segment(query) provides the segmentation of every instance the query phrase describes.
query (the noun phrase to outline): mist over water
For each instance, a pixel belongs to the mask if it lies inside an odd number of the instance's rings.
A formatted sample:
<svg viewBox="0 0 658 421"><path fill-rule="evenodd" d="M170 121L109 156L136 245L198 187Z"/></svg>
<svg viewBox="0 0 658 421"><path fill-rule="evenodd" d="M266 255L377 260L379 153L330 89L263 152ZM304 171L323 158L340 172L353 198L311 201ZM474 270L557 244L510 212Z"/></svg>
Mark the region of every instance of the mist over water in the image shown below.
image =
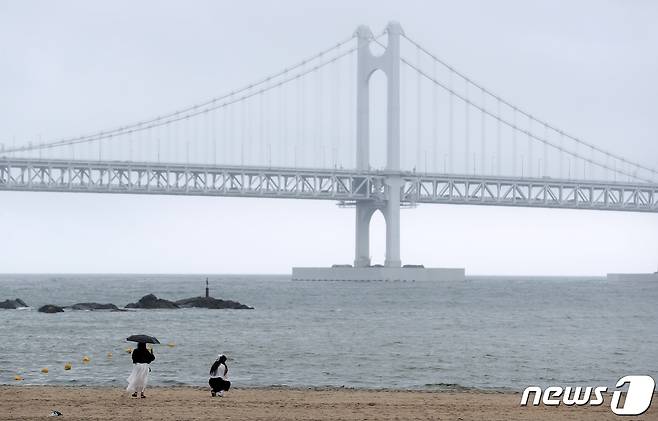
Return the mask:
<svg viewBox="0 0 658 421"><path fill-rule="evenodd" d="M256 310L139 310L126 312L70 311L58 314L40 314L35 309L44 304L69 305L80 302L111 302L121 307L149 293L171 300L203 295L205 275L1 275L0 300L22 298L33 308L28 310L0 310L0 383L14 383L14 375L21 374L27 384L80 384L125 386L132 365L125 337L139 332L157 336L164 345L156 346L150 384L206 385L208 368L218 353L227 353L231 379L235 386L339 386L381 388L442 389L447 388L521 389L529 385L611 385L624 374L658 375L655 357L658 346L658 284L650 282L614 282L598 279L531 279L478 278L460 282L294 282L283 276L210 276L211 295L252 305ZM74 368L66 372L62 366L70 361ZM87 365L81 361L85 354L92 359ZM42 367L49 367L49 374L39 373Z"/></svg>

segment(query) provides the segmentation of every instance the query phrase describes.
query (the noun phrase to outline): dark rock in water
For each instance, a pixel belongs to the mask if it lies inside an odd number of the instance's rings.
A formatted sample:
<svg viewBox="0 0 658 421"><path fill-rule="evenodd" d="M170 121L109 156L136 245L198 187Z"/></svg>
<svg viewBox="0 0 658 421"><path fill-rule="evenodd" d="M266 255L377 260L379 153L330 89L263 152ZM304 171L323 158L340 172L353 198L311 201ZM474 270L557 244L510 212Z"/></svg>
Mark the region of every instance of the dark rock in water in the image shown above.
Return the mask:
<svg viewBox="0 0 658 421"><path fill-rule="evenodd" d="M154 294L148 294L140 299L137 303L131 303L125 306L128 308L153 309L178 309L179 307L177 304L171 301L157 298Z"/></svg>
<svg viewBox="0 0 658 421"><path fill-rule="evenodd" d="M48 304L39 308L38 311L44 313L55 313L64 312L63 308L59 306Z"/></svg>
<svg viewBox="0 0 658 421"><path fill-rule="evenodd" d="M254 308L234 301L218 299L211 297L194 297L192 298L188 298L176 301L176 304L181 307L187 308L192 307L204 308L213 309L252 309Z"/></svg>
<svg viewBox="0 0 658 421"><path fill-rule="evenodd" d="M17 298L13 300L6 300L2 302L0 302L0 309L15 309L23 307L28 307L28 306L24 301L19 298Z"/></svg>
<svg viewBox="0 0 658 421"><path fill-rule="evenodd" d="M70 308L74 310L118 310L118 307L115 305L110 303L106 304L92 303L78 303L71 306Z"/></svg>

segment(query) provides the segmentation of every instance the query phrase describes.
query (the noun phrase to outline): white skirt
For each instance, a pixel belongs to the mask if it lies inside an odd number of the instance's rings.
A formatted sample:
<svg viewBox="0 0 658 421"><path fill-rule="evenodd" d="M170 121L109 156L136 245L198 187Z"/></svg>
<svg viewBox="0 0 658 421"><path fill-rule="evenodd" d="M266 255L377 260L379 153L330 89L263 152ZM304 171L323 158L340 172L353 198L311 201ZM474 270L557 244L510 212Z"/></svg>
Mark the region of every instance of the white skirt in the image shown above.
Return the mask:
<svg viewBox="0 0 658 421"><path fill-rule="evenodd" d="M133 369L130 375L127 380L128 382L128 386L126 390L131 393L143 393L145 390L147 385L149 372L149 364L143 363L133 364Z"/></svg>

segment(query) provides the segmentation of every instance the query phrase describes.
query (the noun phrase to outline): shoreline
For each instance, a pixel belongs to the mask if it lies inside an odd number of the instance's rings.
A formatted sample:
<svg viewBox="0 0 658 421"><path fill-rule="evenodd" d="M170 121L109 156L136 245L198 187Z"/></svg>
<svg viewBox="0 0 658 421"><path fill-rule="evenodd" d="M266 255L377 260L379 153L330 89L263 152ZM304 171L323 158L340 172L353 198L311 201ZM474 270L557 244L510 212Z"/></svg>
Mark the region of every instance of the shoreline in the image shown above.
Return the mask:
<svg viewBox="0 0 658 421"><path fill-rule="evenodd" d="M147 399L131 398L122 387L104 387L11 385L0 387L0 412L5 420L31 420L46 417L54 410L60 411L67 420L155 420L172 419L181 420L222 418L232 420L364 420L424 420L428 419L471 420L538 420L543 421L560 419L593 421L619 419L609 408L610 397L606 396L605 404L600 406L571 407L563 405L556 407L521 407L519 392L443 391L380 390L340 388L294 388L280 387L231 389L223 398L211 398L208 387L194 386L159 386L146 388ZM644 420L658 420L658 405L654 405L640 418Z"/></svg>
<svg viewBox="0 0 658 421"><path fill-rule="evenodd" d="M351 391L397 393L470 393L495 394L520 394L522 390L521 391L510 388L485 388L469 387L457 385L449 385L439 388L397 388L354 386L344 386L322 385L313 386L309 385L280 385L276 384L266 385L244 385L232 387L232 390L276 390L300 392L308 391L319 392L330 392ZM52 384L20 382L15 381L11 383L0 383L0 388L57 388L72 389L76 388L105 389L111 390L118 389L122 389L122 386L116 385L98 385L78 383L72 384ZM152 390L165 389L207 389L207 385L177 383L165 384L148 385L148 389Z"/></svg>

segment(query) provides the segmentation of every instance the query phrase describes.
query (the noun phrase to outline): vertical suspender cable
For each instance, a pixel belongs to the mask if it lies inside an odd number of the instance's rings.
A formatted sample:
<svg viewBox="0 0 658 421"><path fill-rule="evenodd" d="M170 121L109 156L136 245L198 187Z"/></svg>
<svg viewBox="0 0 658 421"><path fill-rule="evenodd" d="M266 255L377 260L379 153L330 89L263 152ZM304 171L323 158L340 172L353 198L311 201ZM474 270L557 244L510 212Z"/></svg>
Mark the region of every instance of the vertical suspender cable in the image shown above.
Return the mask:
<svg viewBox="0 0 658 421"><path fill-rule="evenodd" d="M416 71L417 81L416 85L417 95L417 105L415 110L417 118L416 126L417 136L416 159L415 167L420 171L421 165L422 141L422 99L421 78L421 74ZM420 49L417 49L416 59L417 61L417 66L420 70ZM427 172L427 168L425 168L425 172Z"/></svg>
<svg viewBox="0 0 658 421"><path fill-rule="evenodd" d="M237 124L235 122L235 108L237 108L237 105L230 105L228 109L229 112L228 117L229 121L228 128L229 131L228 136L228 142L227 146L228 150L228 164L234 165L237 161L234 156L236 152L234 147L237 136L234 134L237 132L236 128ZM231 95L231 97L229 101L233 100Z"/></svg>
<svg viewBox="0 0 658 421"><path fill-rule="evenodd" d="M592 179L596 178L595 177L595 175L596 167L592 166L590 162L589 165L589 177ZM594 162L594 158L595 152L594 148L590 147L590 158L591 162Z"/></svg>
<svg viewBox="0 0 658 421"><path fill-rule="evenodd" d="M297 100L297 105L295 111L296 117L297 119L296 124L297 128L296 132L295 147L294 153L295 157L294 162L296 168L299 165L297 161L299 160L298 153L298 149L301 142L302 136L302 103L301 84L299 80L299 76L296 77L295 84Z"/></svg>
<svg viewBox="0 0 658 421"><path fill-rule="evenodd" d="M196 164L197 162L196 152L198 152L197 149L201 149L202 145L200 141L199 141L201 137L200 132L201 122L197 122L194 118L190 118L191 129L192 135L191 134L190 151L191 158L190 162Z"/></svg>
<svg viewBox="0 0 658 421"><path fill-rule="evenodd" d="M156 134L157 150L157 158L159 164L161 161L161 138L163 127L164 126L159 126L159 127Z"/></svg>
<svg viewBox="0 0 658 421"><path fill-rule="evenodd" d="M108 139L107 146L107 152L106 152L108 161L109 160L112 160L112 149L113 137L111 134Z"/></svg>
<svg viewBox="0 0 658 421"><path fill-rule="evenodd" d="M549 168L549 160L548 143L544 143L543 152L543 170L541 176L548 176ZM548 125L544 124L545 129L545 133L544 136L547 141L549 140L549 130Z"/></svg>
<svg viewBox="0 0 658 421"><path fill-rule="evenodd" d="M258 114L251 120L256 120L256 127L253 129L257 131L255 135L256 138L251 155L253 160L252 165L265 166L267 162L267 149L265 145L266 141L265 139L266 127L265 114L266 116L266 98L262 90L258 90L254 101L259 102L254 105L258 108L254 112Z"/></svg>
<svg viewBox="0 0 658 421"><path fill-rule="evenodd" d="M249 101L246 100L241 102L240 118L241 120L241 132L242 134L240 138L240 160L241 166L245 166L245 149L247 149L250 138L250 133L247 129L248 109ZM247 143L247 145L244 144Z"/></svg>
<svg viewBox="0 0 658 421"><path fill-rule="evenodd" d="M206 111L204 114L204 130L205 132L203 136L205 149L205 155L203 158L203 162L207 165L211 165L213 162L212 156L213 150L212 122L212 111Z"/></svg>
<svg viewBox="0 0 658 421"><path fill-rule="evenodd" d="M576 141L575 146L575 151L576 155L575 155L573 160L574 162L574 167L573 174L575 178L578 178L579 175L578 170L578 163L579 157L578 159L579 154L578 149L578 144Z"/></svg>
<svg viewBox="0 0 658 421"><path fill-rule="evenodd" d="M432 89L433 99L433 108L431 117L432 125L432 139L433 153L432 151L433 159L433 168L434 172L438 172L439 159L438 154L438 89L436 86ZM437 79L437 70L436 61L433 61L433 75L434 79Z"/></svg>
<svg viewBox="0 0 658 421"><path fill-rule="evenodd" d="M172 153L172 149L171 145L172 141L172 135L173 123L171 123L167 125L166 136L166 147L165 145L166 151L166 159L170 162L175 162L176 154Z"/></svg>
<svg viewBox="0 0 658 421"><path fill-rule="evenodd" d="M217 119L219 111L215 110L212 114L212 134L213 156L213 163L216 167L217 163Z"/></svg>
<svg viewBox="0 0 658 421"><path fill-rule="evenodd" d="M298 168L298 160L299 158L298 153L302 140L302 104L301 83L300 78L301 77L297 76L296 81L296 85L297 93L296 91L297 101L296 107L297 127L296 133L297 137L295 144L294 157L294 166Z"/></svg>
<svg viewBox="0 0 658 421"><path fill-rule="evenodd" d="M497 134L496 157L496 175L500 176L502 175L501 170L501 163L502 159L501 155L502 151L501 138L501 103L500 98L496 98L497 100Z"/></svg>
<svg viewBox="0 0 658 421"><path fill-rule="evenodd" d="M563 166L564 154L563 150L564 146L564 133L560 131L559 133L560 137L559 146L560 144L560 149L558 154L559 162L559 177L563 177Z"/></svg>
<svg viewBox="0 0 658 421"><path fill-rule="evenodd" d="M404 146L401 146L400 150L400 164L402 169L405 164L405 159L414 161L412 159L407 158L407 149L411 149L411 142L410 137L407 136L408 126L407 116L408 116L407 98L408 94L407 92L408 86L406 75L406 66L400 66L400 132L401 142L405 141Z"/></svg>
<svg viewBox="0 0 658 421"><path fill-rule="evenodd" d="M201 153L201 158L200 162L206 165L210 163L209 159L211 150L210 140L210 136L208 136L209 119L208 110L203 115L202 121L198 123L202 126L201 127L198 144L193 145L194 149Z"/></svg>
<svg viewBox="0 0 658 421"><path fill-rule="evenodd" d="M259 95L259 152L261 156L259 165L264 165L267 160L264 136L264 99L263 96L265 95L261 92Z"/></svg>
<svg viewBox="0 0 658 421"><path fill-rule="evenodd" d="M486 117L485 113L481 110L481 154L480 159L481 163L480 168L481 166L481 174L485 174L485 165L487 160L485 159L486 153L486 124L485 117ZM486 109L486 98L484 89L482 87L481 91L482 101L481 105L482 109Z"/></svg>
<svg viewBox="0 0 658 421"><path fill-rule="evenodd" d="M191 133L192 131L190 118L189 117L185 119L186 131L185 141L186 157L186 163L189 167L190 161L190 141L192 137Z"/></svg>
<svg viewBox="0 0 658 421"><path fill-rule="evenodd" d="M285 94L285 87L282 85L280 88L280 96L282 112L281 133L283 140L283 153L278 153L280 161L281 162L288 166L292 165L291 161L283 161L283 159L288 159L289 156L288 151L288 126L287 126L289 122L288 111Z"/></svg>
<svg viewBox="0 0 658 421"><path fill-rule="evenodd" d="M449 159L449 172L454 174L454 155L453 144L454 122L454 112L453 108L454 102L453 86L452 85L453 77L453 73L450 69L449 76L449 86L450 90L449 95L449 132L448 139L449 143L448 147Z"/></svg>
<svg viewBox="0 0 658 421"><path fill-rule="evenodd" d="M333 141L330 143L333 145L332 156L332 161L331 163L334 170L337 166L338 153L340 146L340 118L339 120L340 112L339 113L340 105L340 75L341 65L340 61L336 61L334 65L335 69L334 76L333 99L332 113L333 135Z"/></svg>
<svg viewBox="0 0 658 421"><path fill-rule="evenodd" d="M356 105L356 100L350 103L349 100L356 97L355 91L356 79L355 53L353 52L349 54L348 89L347 99L349 105L348 110L348 128L349 138L351 141L346 150L347 151L346 156L351 157L346 160L353 168L356 168L356 163L354 160L355 154L350 152L356 148L356 129L355 125Z"/></svg>
<svg viewBox="0 0 658 421"><path fill-rule="evenodd" d="M617 162L616 158L613 162L614 169L615 171L613 173L613 181L617 182Z"/></svg>
<svg viewBox="0 0 658 421"><path fill-rule="evenodd" d="M305 75L300 78L301 101L300 106L301 123L300 121L301 131L300 156L300 164L298 165L304 166L310 164L306 162L306 150L307 152L306 144L309 138L307 133L306 122L307 117L306 102L306 80L304 79ZM313 151L312 144L310 150Z"/></svg>
<svg viewBox="0 0 658 421"><path fill-rule="evenodd" d="M222 124L221 133L220 140L221 138L221 143L219 148L220 152L219 162L223 165L227 165L228 141L228 111L226 107L221 108L222 118Z"/></svg>
<svg viewBox="0 0 658 421"><path fill-rule="evenodd" d="M322 125L323 121L322 117L324 106L323 108L322 85L322 67L315 71L315 84L316 94L315 103L318 104L314 107L315 115L315 124L314 131L315 133L314 137L316 140L318 151L316 160L318 159L320 168L324 168L324 146L323 129ZM322 59L322 55L320 55L320 60Z"/></svg>
<svg viewBox="0 0 658 421"><path fill-rule="evenodd" d="M465 99L464 103L465 107L465 160L465 174L470 173L469 169L470 167L469 163L470 159L470 136L469 129L470 123L469 112L470 114L469 105L469 84L468 80L464 79L465 85Z"/></svg>
<svg viewBox="0 0 658 421"><path fill-rule="evenodd" d="M513 113L513 118L512 141L512 175L516 177L518 168L517 163L517 129L518 131L517 124L517 110L515 107L512 109Z"/></svg>
<svg viewBox="0 0 658 421"><path fill-rule="evenodd" d="M528 176L533 178L533 159L534 161L533 150L532 128L532 124L533 118L529 115L527 119L528 125L527 132L528 154Z"/></svg>

